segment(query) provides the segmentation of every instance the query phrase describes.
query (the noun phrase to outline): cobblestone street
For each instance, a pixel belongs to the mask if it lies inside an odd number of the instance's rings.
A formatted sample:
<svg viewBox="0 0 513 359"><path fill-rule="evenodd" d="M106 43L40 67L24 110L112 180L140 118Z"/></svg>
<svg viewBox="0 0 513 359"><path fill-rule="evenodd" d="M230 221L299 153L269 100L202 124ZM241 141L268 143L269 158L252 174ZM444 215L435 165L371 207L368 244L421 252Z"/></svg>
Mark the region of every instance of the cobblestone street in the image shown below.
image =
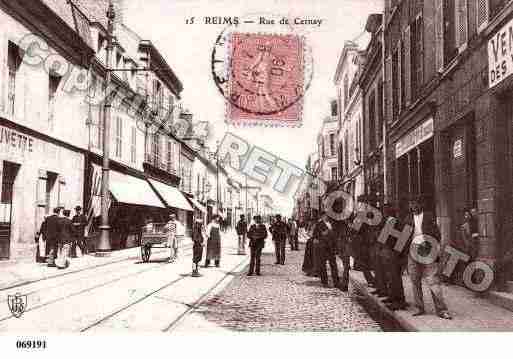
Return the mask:
<svg viewBox="0 0 513 359"><path fill-rule="evenodd" d="M240 331L380 331L380 327L365 311L351 293L344 293L337 289L321 287L319 279L305 276L301 271L304 252L304 244L299 252L291 252L287 249L286 266L274 265L275 259L272 245L268 239L268 245L265 249L262 258L262 276L246 277L246 271L240 272L222 291L211 296L177 326L176 331L212 330L214 325L220 329Z"/></svg>

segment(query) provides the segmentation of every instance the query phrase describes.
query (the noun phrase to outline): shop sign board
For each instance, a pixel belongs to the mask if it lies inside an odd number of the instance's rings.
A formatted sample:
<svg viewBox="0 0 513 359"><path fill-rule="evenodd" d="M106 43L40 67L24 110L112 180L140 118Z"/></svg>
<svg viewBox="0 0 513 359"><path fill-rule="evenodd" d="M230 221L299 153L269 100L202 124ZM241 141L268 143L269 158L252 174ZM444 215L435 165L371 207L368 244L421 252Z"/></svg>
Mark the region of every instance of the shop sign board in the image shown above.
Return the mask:
<svg viewBox="0 0 513 359"><path fill-rule="evenodd" d="M488 66L489 72L488 76L489 80L489 88L492 88L502 82L502 81L513 73L513 19L512 19L498 30L488 41Z"/></svg>
<svg viewBox="0 0 513 359"><path fill-rule="evenodd" d="M35 145L35 141L32 137L7 127L0 126L0 148L4 154L10 152L20 154L30 153L34 152Z"/></svg>
<svg viewBox="0 0 513 359"><path fill-rule="evenodd" d="M395 149L395 157L398 158L408 152L433 136L434 132L434 122L432 116L430 118L414 129L405 135L400 139L396 142Z"/></svg>

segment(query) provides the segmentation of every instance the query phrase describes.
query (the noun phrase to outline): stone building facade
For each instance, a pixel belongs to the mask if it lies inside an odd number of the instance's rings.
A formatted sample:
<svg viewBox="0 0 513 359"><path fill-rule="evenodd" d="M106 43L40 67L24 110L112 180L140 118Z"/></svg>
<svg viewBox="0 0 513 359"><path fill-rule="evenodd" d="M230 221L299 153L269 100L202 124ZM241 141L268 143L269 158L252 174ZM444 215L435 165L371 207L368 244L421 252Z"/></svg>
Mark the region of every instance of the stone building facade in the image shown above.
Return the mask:
<svg viewBox="0 0 513 359"><path fill-rule="evenodd" d="M83 202L84 153L87 148L87 141L83 134L86 128L87 108L84 103L79 78L87 78L87 66L93 55L93 50L87 38L81 36L73 21L73 9L70 5L62 7L52 1L36 1L32 2L3 2L0 6L0 103L0 173L1 194L0 207L0 260L20 261L34 260L36 247L34 239L45 216L58 206L69 209Z"/></svg>
<svg viewBox="0 0 513 359"><path fill-rule="evenodd" d="M362 155L363 149L363 104L362 93L358 82L358 78L362 68L365 63L365 47L360 44L351 41L347 41L344 45L341 56L340 56L334 78L334 83L337 89L339 109L338 122L338 131L337 146L340 150L339 154L341 167L340 170L340 177L343 183L343 190L352 195L356 199L365 192Z"/></svg>
<svg viewBox="0 0 513 359"><path fill-rule="evenodd" d="M427 206L436 213L444 244L461 247L459 227L463 221L464 208L474 208L478 215L480 237L478 257L494 266L512 246L510 235L513 230L511 180L511 122L509 118L511 79L506 79L496 86L491 86L490 80L498 71L487 62L493 54L492 40L512 17L512 4L501 0L466 1L462 0L411 1L407 2L387 0L385 4L385 52L386 112L389 140L387 157L390 170L388 192L405 214L407 198L420 194L427 198ZM511 279L511 266L505 266L497 274L497 283L500 287L506 279Z"/></svg>

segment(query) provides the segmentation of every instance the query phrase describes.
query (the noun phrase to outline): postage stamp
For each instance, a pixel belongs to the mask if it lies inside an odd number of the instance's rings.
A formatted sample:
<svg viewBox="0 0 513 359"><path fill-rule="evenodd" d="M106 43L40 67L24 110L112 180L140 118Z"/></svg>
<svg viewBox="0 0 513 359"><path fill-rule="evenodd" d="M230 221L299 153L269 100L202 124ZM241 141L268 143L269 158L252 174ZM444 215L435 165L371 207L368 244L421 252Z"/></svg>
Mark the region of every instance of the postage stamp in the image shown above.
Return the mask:
<svg viewBox="0 0 513 359"><path fill-rule="evenodd" d="M306 42L306 37L297 33L292 29L283 27L271 32L262 32L255 26L240 26L236 28L229 27L218 36L212 55L212 72L216 85L226 100L226 122L231 125L240 126L259 126L272 127L279 126L296 127L301 126L303 112L304 96L310 85L313 71L313 63L310 51Z"/></svg>
<svg viewBox="0 0 513 359"><path fill-rule="evenodd" d="M304 54L303 39L295 35L285 35L251 34L231 33L231 54L230 64L231 74L229 82L228 118L232 121L245 121L257 118L263 121L270 118L276 121L291 122L297 122L301 120L304 79Z"/></svg>

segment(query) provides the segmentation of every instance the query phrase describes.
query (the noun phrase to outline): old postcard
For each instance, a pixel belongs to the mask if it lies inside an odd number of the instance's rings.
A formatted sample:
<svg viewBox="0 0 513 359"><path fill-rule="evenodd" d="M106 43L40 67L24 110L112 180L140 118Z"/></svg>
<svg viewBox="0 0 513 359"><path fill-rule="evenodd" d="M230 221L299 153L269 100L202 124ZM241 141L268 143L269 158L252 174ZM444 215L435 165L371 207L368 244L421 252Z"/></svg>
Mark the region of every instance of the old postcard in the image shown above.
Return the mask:
<svg viewBox="0 0 513 359"><path fill-rule="evenodd" d="M513 2L508 0L280 0L240 1L218 0L0 0L0 331L4 336L33 333L38 335L16 337L13 345L20 351L44 351L49 345L47 334L155 334L363 332L414 331L432 332L513 331Z"/></svg>

